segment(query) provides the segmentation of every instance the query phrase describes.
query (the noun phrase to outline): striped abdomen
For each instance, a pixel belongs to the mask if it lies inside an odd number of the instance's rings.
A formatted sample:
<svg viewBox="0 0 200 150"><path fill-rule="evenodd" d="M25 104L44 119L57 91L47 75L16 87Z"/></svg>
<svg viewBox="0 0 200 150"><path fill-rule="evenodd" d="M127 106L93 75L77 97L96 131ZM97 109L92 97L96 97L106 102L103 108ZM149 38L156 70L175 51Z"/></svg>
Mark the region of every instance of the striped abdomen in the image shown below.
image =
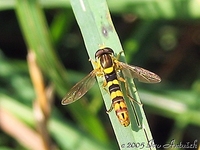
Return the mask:
<svg viewBox="0 0 200 150"><path fill-rule="evenodd" d="M124 98L119 85L119 81L118 83L116 72L113 70L111 73L107 74L105 74L105 77L110 94L112 101L112 107L113 107L118 118L121 124L126 127L126 125L127 127L130 123L127 107L125 103Z"/></svg>
<svg viewBox="0 0 200 150"><path fill-rule="evenodd" d="M117 75L114 67L115 67L114 63L113 62L112 56L114 52L109 48L103 48L105 49L101 49L96 52L95 57L99 59L100 64L103 70L104 74L107 84L110 94L112 101L112 108L114 108L116 114L120 122L123 126L128 126L130 123L127 107L125 103L123 95L121 91L117 77Z"/></svg>

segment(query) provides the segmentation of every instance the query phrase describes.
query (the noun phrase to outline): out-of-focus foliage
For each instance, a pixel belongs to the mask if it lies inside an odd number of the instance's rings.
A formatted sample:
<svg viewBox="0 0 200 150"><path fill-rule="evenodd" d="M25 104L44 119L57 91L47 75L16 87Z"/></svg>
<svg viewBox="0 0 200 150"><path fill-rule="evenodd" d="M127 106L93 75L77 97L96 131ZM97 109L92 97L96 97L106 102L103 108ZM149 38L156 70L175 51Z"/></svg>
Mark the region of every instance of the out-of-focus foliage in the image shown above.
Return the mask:
<svg viewBox="0 0 200 150"><path fill-rule="evenodd" d="M51 140L50 144L52 149L56 147L60 149L118 149L117 144L108 118L106 114L102 99L98 87L94 86L80 101L68 106L62 106L60 102L65 93L77 82L88 73L92 70L85 49L82 38L71 8L69 1L60 0L56 1L52 0L41 0L37 3L38 11L30 10L24 12L19 8L25 7L22 1L5 0L0 2L0 29L1 33L0 38L0 120L1 127L0 136L0 149L29 149L33 145L29 139L33 137L32 141L38 141L38 146L42 145L40 140L35 119L38 114L34 114L35 110L34 103L36 98L36 94L28 71L26 56L31 47L26 47L27 41L22 37L22 28L28 28L23 36L30 36L29 40L35 42L40 41L47 43L47 47L38 51L40 57L38 61L41 68L46 90L54 82L54 96L51 95L49 99L54 99L48 121L49 136ZM167 0L163 1L153 0L144 0L118 1L108 0L108 5L112 16L113 22L122 43L128 63L143 67L156 73L162 78L162 83L155 85L147 85L136 81L136 85L150 124L155 143L162 145L169 143L174 139L179 144L180 142L185 143L190 142L193 146L196 139L199 141L200 122L199 118L200 98L200 50L199 52L200 44L200 2L197 0ZM47 20L47 23L41 22L34 23L38 28L30 30L32 17L27 22L28 27L19 26L19 18L28 15L29 11L39 16L41 20ZM36 31L42 26L46 30L41 30L41 37L35 37ZM45 16L42 16L40 9L44 10ZM16 133L21 132L21 138ZM44 33L46 38L42 38ZM2 121L7 124L2 124Z"/></svg>

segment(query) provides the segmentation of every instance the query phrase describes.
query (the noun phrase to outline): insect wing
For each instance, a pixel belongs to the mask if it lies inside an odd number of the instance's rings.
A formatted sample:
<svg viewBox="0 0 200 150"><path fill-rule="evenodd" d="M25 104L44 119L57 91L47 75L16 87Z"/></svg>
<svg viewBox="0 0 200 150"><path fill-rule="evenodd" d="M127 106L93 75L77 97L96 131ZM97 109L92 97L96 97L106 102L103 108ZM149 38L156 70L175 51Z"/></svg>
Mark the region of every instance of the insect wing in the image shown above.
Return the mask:
<svg viewBox="0 0 200 150"><path fill-rule="evenodd" d="M84 78L73 87L70 90L62 100L62 102L60 102L64 105L66 105L72 103L77 100L81 98L94 84L96 80L95 77L96 74L94 69L93 71Z"/></svg>
<svg viewBox="0 0 200 150"><path fill-rule="evenodd" d="M121 62L120 61L118 65L123 69L121 69L126 77L133 78L137 78L140 82L149 83L157 83L161 81L160 77L154 73L145 69L135 66L131 66L125 63Z"/></svg>

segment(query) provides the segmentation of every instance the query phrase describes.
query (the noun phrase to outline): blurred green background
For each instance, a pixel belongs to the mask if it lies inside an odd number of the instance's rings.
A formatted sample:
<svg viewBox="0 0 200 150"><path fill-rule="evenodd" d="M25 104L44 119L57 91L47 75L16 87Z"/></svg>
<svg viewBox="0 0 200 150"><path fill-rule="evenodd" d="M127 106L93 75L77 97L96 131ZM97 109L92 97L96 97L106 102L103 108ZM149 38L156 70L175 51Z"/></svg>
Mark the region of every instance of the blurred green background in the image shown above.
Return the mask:
<svg viewBox="0 0 200 150"><path fill-rule="evenodd" d="M39 111L33 105L35 102L36 96L30 76L27 61L28 50L35 45L30 45L31 41L41 40L44 45L43 49L39 49L35 52L38 59L38 64L42 71L45 86L50 92L47 100L53 100L50 112L50 117L46 116L48 129L49 149L118 149L118 145L105 109L97 83L80 101L68 106L61 106L61 100L69 89L92 70L80 30L77 24L71 7L69 1L61 0L55 1L41 0L27 4L42 18L38 18L38 26L32 30L29 23L34 20L28 12L24 13L28 7L19 0L9 0L5 1L0 1L0 91L0 150L7 149L30 149L34 145L34 141L40 141L41 133L37 131L38 125L33 112ZM195 147L187 149L197 149L200 135L200 25L200 0L175 0L155 1L157 0L123 1L117 2L113 0L107 0L113 22L122 44L126 55L127 62L147 69L161 76L162 82L158 84L147 84L135 82L141 99L144 105L144 109L156 144L163 145L171 142L174 138L177 144L181 142L185 144L189 142ZM34 31L41 28L41 36ZM43 34L47 38L43 41ZM28 19L26 20L23 24L23 19ZM23 25L27 23L27 28ZM196 139L198 142L193 144Z"/></svg>

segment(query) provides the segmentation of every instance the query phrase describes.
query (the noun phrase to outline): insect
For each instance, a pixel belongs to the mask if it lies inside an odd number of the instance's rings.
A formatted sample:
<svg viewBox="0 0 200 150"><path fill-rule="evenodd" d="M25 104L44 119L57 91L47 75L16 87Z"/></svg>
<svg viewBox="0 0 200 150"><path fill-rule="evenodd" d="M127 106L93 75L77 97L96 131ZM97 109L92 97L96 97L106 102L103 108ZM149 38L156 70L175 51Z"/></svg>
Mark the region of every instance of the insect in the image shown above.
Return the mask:
<svg viewBox="0 0 200 150"><path fill-rule="evenodd" d="M104 77L105 81L104 79L103 87L108 87L108 89L112 102L110 109L106 112L110 112L114 109L119 121L122 125L126 127L130 124L130 121L127 106L125 102L123 94L121 90L119 82L123 82L125 83L126 91L128 91L128 87L126 84L126 80L121 77L120 78L119 72L122 71L125 77L133 78L137 78L139 81L147 83L157 83L161 81L160 77L154 73L142 68L136 66L132 66L122 62L118 61L119 58L121 54L120 52L117 57L114 56L114 52L111 48L107 47L100 49L95 53L95 58L97 59L93 62L95 66L96 66L94 70L92 71L84 78L74 86L71 89L62 100L62 104L65 105L72 103L81 98L94 84L96 80L95 81L95 76L102 77ZM134 100L128 93L127 95L129 98Z"/></svg>

